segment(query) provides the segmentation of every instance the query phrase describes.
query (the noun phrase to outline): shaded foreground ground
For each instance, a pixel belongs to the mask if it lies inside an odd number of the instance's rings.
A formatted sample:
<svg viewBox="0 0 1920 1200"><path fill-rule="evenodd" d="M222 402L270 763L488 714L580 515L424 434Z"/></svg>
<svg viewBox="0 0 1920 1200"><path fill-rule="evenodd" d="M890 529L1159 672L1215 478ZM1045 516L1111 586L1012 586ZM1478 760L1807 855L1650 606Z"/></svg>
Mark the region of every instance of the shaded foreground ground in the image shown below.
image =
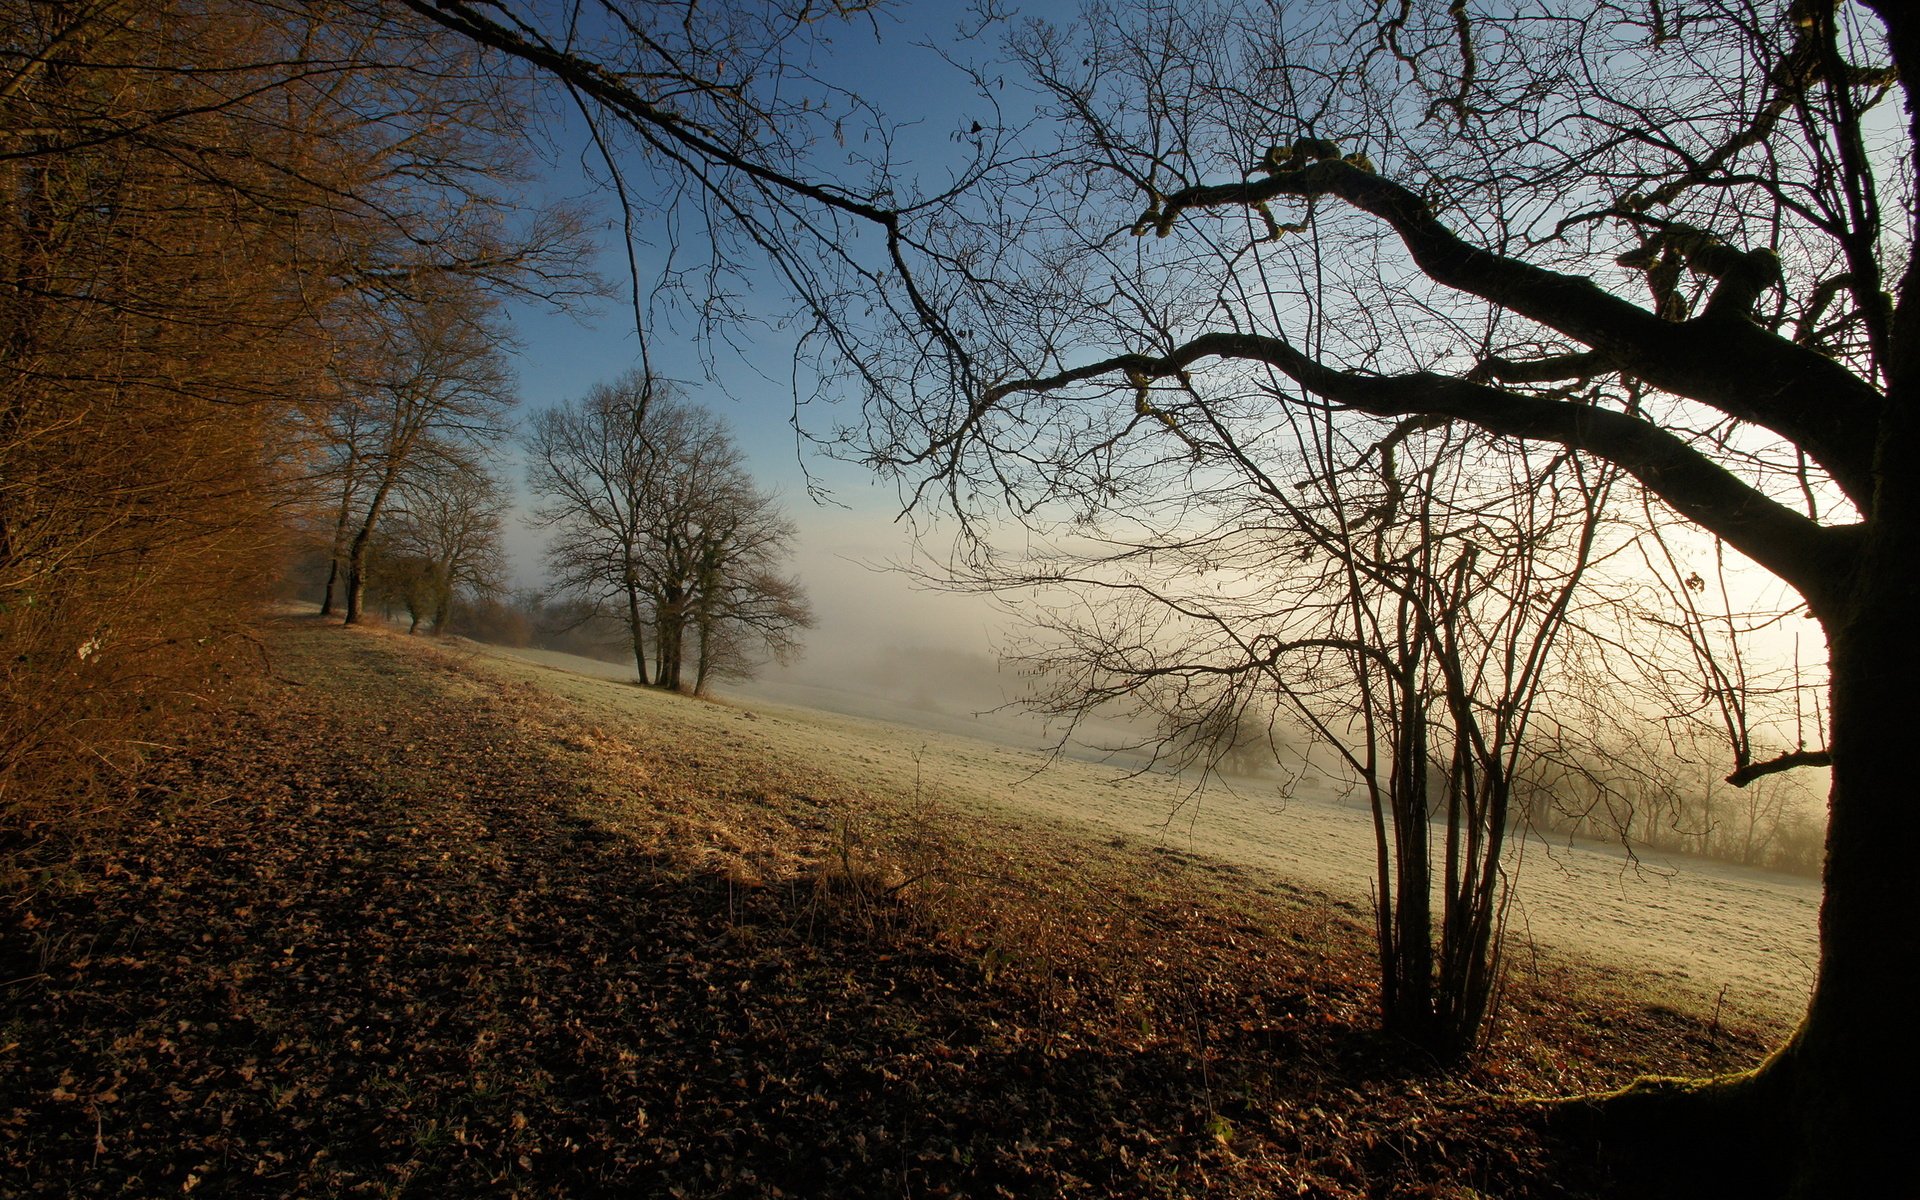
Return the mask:
<svg viewBox="0 0 1920 1200"><path fill-rule="evenodd" d="M1693 1072L1747 1065L1761 1052L1755 1036L1596 989L1568 971L1514 981L1496 1044L1471 1071L1445 1074L1373 1035L1367 942L1351 911L1281 883L943 807L928 794L872 795L829 774L749 759L728 746L724 722L755 720L747 710L701 708L704 738L675 722L695 702L641 694L624 721L416 642L303 621L282 623L271 636L274 684L187 749L159 756L140 787L131 829L0 904L0 1195L128 1195L1453 1196L1597 1195L1607 1164L1539 1140L1511 1098L1609 1085L1646 1070Z"/></svg>

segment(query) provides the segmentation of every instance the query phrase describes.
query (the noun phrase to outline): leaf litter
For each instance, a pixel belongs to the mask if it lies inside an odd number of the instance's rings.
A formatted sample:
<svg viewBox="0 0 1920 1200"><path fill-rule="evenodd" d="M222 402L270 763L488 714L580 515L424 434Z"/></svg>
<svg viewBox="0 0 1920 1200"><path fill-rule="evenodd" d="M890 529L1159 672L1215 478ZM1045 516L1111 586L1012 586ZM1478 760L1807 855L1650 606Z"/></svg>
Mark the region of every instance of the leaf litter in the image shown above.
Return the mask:
<svg viewBox="0 0 1920 1200"><path fill-rule="evenodd" d="M180 750L158 753L137 782L128 826L0 903L0 1196L402 1196L1548 1196L1600 1194L1606 1167L1541 1136L1523 1098L1615 1085L1645 1070L1687 1074L1749 1065L1763 1052L1760 1034L1644 1002L1571 965L1512 979L1494 1044L1471 1068L1445 1070L1375 1033L1369 941L1350 904L1162 850L944 808L926 794L878 793L814 766L759 757L721 735L747 712L651 694L627 716L416 640L281 620L271 633L275 679Z"/></svg>

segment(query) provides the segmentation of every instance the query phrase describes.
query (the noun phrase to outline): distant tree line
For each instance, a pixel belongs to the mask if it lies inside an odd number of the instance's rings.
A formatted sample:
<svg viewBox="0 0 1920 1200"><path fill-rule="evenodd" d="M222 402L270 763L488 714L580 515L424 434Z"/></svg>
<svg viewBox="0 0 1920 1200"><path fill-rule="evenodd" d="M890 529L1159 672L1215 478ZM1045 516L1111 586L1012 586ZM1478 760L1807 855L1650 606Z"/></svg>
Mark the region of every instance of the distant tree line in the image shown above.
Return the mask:
<svg viewBox="0 0 1920 1200"><path fill-rule="evenodd" d="M1816 777L1771 773L1737 788L1717 768L1718 741L1696 729L1669 740L1653 740L1642 726L1615 724L1597 731L1588 723L1576 731L1548 718L1514 769L1511 821L1516 829L1551 839L1569 837L1614 844L1635 853L1680 854L1816 877L1823 866L1824 815ZM1313 754L1314 738L1257 698L1242 697L1239 708L1217 705L1182 723L1162 723L1158 735L1176 762L1225 776L1269 780L1323 777L1326 753ZM1425 785L1431 795L1445 794L1447 764L1442 756L1429 755ZM1447 810L1435 806L1428 819L1445 822ZM1323 766L1307 767L1308 756Z"/></svg>
<svg viewBox="0 0 1920 1200"><path fill-rule="evenodd" d="M1609 738L1603 748L1586 750L1571 761L1547 753L1531 763L1521 785L1525 801L1524 818L1535 831L1617 843L1636 851L1686 854L1817 877L1824 863L1824 811L1815 782L1798 775L1768 775L1736 788L1714 766L1713 745L1696 745L1681 753L1669 745L1648 745L1643 738Z"/></svg>

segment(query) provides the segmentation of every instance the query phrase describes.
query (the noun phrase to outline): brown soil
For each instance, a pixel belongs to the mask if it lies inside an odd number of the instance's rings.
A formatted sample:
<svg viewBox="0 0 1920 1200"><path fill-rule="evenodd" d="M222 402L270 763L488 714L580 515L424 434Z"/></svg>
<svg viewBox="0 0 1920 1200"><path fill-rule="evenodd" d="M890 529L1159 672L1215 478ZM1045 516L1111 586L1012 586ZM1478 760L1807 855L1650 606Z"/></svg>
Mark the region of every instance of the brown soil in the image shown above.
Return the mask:
<svg viewBox="0 0 1920 1200"><path fill-rule="evenodd" d="M274 682L180 750L156 753L130 799L132 818L0 905L0 1195L1247 1196L1578 1196L1604 1193L1607 1164L1541 1138L1522 1098L1611 1086L1643 1072L1696 1073L1748 1066L1763 1052L1759 1036L1604 989L1592 975L1561 969L1513 974L1493 1044L1470 1068L1446 1070L1375 1034L1368 940L1355 907L1206 860L945 808L928 794L877 795L825 772L762 760L639 709L626 721L421 641L288 619L271 631ZM708 708L721 728L752 713Z"/></svg>

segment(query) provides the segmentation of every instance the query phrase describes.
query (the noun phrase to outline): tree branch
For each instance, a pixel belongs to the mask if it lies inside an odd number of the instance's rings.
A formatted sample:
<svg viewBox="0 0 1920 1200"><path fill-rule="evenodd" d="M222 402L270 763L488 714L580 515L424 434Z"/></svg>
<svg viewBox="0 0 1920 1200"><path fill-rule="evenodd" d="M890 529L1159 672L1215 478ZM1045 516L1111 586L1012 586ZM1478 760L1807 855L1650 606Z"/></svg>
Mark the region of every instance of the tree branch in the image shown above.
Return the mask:
<svg viewBox="0 0 1920 1200"><path fill-rule="evenodd" d="M1491 354L1478 364L1466 378L1473 382L1523 383L1583 382L1618 369L1618 365L1604 354L1589 351L1554 355L1533 359L1512 359Z"/></svg>
<svg viewBox="0 0 1920 1200"><path fill-rule="evenodd" d="M1627 414L1592 406L1517 394L1484 384L1426 372L1397 376L1373 376L1332 369L1305 355L1280 338L1237 333L1212 333L1197 337L1162 357L1127 353L1042 378L1004 382L985 393L976 415L1015 392L1044 392L1113 375L1132 380L1174 377L1202 359L1215 357L1270 365L1314 394L1341 405L1378 416L1433 416L1473 423L1497 435L1552 442L1589 453L1622 467L1673 507L1795 586L1814 604L1831 594L1846 574L1846 548L1851 542L1850 527L1826 528L1745 483L1669 431Z"/></svg>
<svg viewBox="0 0 1920 1200"><path fill-rule="evenodd" d="M1550 271L1467 243L1444 226L1424 200L1406 187L1338 157L1326 157L1303 166L1282 166L1263 179L1187 188L1159 202L1137 225L1165 234L1180 214L1191 209L1254 206L1283 198L1334 197L1387 222L1426 275L1442 285L1486 299L1574 338L1613 360L1619 368L1659 388L1706 403L1731 416L1763 426L1807 449L1856 503L1864 504L1871 494L1873 437L1884 401L1879 392L1839 364L1773 334L1722 306L1692 321L1672 322L1609 293L1587 278Z"/></svg>
<svg viewBox="0 0 1920 1200"><path fill-rule="evenodd" d="M1804 767L1825 767L1831 765L1831 753L1826 750L1801 750L1785 753L1771 760L1745 764L1726 776L1726 782L1738 787L1744 787L1762 777Z"/></svg>
<svg viewBox="0 0 1920 1200"><path fill-rule="evenodd" d="M704 160L742 172L759 182L894 231L898 213L834 188L819 185L759 163L715 141L684 116L641 96L607 67L510 28L477 12L467 0L403 0L407 7L441 25L462 34L481 45L540 68L602 104L635 127L651 130Z"/></svg>

